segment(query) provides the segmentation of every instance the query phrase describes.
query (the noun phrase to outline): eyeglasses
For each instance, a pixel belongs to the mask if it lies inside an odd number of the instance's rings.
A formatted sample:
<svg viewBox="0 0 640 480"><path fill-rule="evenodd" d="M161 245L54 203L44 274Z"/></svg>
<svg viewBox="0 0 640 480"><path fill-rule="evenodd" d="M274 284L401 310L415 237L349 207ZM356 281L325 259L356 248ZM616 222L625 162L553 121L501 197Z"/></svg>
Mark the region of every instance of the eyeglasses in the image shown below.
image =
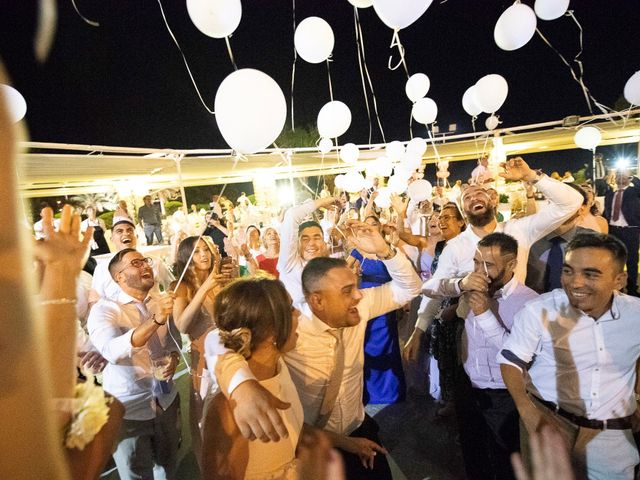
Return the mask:
<svg viewBox="0 0 640 480"><path fill-rule="evenodd" d="M146 258L138 258L131 260L127 266L118 272L117 273L117 274L121 273L125 270L131 266L138 269L146 265L147 266L152 267L154 263L153 259L149 257L144 257Z"/></svg>
<svg viewBox="0 0 640 480"><path fill-rule="evenodd" d="M454 219L458 219L454 216L450 215L441 215L438 217L439 221L443 221L445 222Z"/></svg>

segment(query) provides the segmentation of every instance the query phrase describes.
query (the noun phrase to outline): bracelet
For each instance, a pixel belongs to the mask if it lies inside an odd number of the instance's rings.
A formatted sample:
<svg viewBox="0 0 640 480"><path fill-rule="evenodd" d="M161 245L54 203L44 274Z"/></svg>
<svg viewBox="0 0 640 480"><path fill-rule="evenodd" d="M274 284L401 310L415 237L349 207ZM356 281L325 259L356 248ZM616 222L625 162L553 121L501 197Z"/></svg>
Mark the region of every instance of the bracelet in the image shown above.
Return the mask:
<svg viewBox="0 0 640 480"><path fill-rule="evenodd" d="M164 323L161 323L156 320L156 316L154 313L151 317L154 323L159 326L163 326L166 324L166 320Z"/></svg>
<svg viewBox="0 0 640 480"><path fill-rule="evenodd" d="M529 199L533 199L536 197L532 195L531 196L527 195L526 198Z"/></svg>
<svg viewBox="0 0 640 480"><path fill-rule="evenodd" d="M74 305L78 302L76 298L57 298L59 299L54 299L44 300L40 301L40 305L44 306L53 305Z"/></svg>

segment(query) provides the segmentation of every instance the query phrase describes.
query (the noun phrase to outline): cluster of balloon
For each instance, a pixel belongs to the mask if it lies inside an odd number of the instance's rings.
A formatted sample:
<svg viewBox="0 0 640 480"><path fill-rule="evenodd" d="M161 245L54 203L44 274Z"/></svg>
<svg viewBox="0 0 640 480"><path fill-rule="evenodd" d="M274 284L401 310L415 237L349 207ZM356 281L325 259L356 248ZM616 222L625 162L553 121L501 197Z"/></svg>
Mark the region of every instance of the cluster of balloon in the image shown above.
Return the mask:
<svg viewBox="0 0 640 480"><path fill-rule="evenodd" d="M287 109L285 97L280 87L270 76L258 70L252 69L240 69L227 76L220 85L216 93L214 104L217 124L223 137L229 146L237 152L243 154L251 154L263 150L273 143L281 132L285 124Z"/></svg>
<svg viewBox="0 0 640 480"><path fill-rule="evenodd" d="M232 34L236 29L240 23L242 12L241 4L240 0L187 0L187 10L190 17L196 28L206 35L213 38L223 38Z"/></svg>
<svg viewBox="0 0 640 480"><path fill-rule="evenodd" d="M350 171L344 175L341 183L342 185L342 189L350 193L359 192L366 187L367 182L361 174L356 171Z"/></svg>
<svg viewBox="0 0 640 480"><path fill-rule="evenodd" d="M554 20L565 14L569 5L569 0L536 0L533 9L518 0L503 12L496 23L494 30L494 39L496 44L502 49L508 51L512 51L520 48L527 44L536 32L537 24L537 20L536 16L542 20Z"/></svg>
<svg viewBox="0 0 640 480"><path fill-rule="evenodd" d="M450 175L450 173L448 170L449 162L445 160L440 160L437 164L438 171L436 172L436 176L438 180L438 183L442 185L446 185L447 179Z"/></svg>
<svg viewBox="0 0 640 480"><path fill-rule="evenodd" d="M344 134L348 129L351 123L352 118L350 110L348 106L342 102L334 100L327 103L320 109L317 118L317 127L321 137L326 138L336 138Z"/></svg>
<svg viewBox="0 0 640 480"><path fill-rule="evenodd" d="M413 103L412 112L412 117L418 122L427 125L433 123L437 116L438 111L436 103L431 99L426 97L430 87L430 81L427 75L423 73L415 73L407 81L405 87L405 92L410 101Z"/></svg>
<svg viewBox="0 0 640 480"><path fill-rule="evenodd" d="M377 195L374 202L379 208L389 208L391 205L391 196L392 192L389 187L382 187L377 190Z"/></svg>
<svg viewBox="0 0 640 480"><path fill-rule="evenodd" d="M394 0L373 0L373 6L376 13L381 20L389 27L394 30L400 30L405 28L413 23L420 18L429 7L433 0L404 0L400 1ZM352 4L361 3L369 3L363 0L357 1L349 0Z"/></svg>
<svg viewBox="0 0 640 480"><path fill-rule="evenodd" d="M626 83L623 91L624 97L631 105L640 105L640 71L637 71L632 75Z"/></svg>
<svg viewBox="0 0 640 480"><path fill-rule="evenodd" d="M25 116L27 109L26 101L19 91L9 85L0 84L0 96L4 97L10 119L13 123L17 123Z"/></svg>
<svg viewBox="0 0 640 480"><path fill-rule="evenodd" d="M578 129L574 137L575 144L581 148L588 150L594 151L599 144L602 138L601 132L596 127L589 126Z"/></svg>
<svg viewBox="0 0 640 480"><path fill-rule="evenodd" d="M381 156L376 159L368 164L366 169L368 177L389 177L391 174L393 169L393 165L391 161L385 156Z"/></svg>
<svg viewBox="0 0 640 480"><path fill-rule="evenodd" d="M485 123L488 129L492 130L496 128L500 122L495 113L504 103L508 94L508 83L501 75L495 74L490 74L483 77L474 85L466 90L462 98L462 104L465 111L472 117L476 117L483 112L490 114Z"/></svg>
<svg viewBox="0 0 640 480"><path fill-rule="evenodd" d="M296 51L301 58L310 63L316 64L323 62L328 59L332 52L335 40L333 31L330 25L322 18L313 16L306 18L299 23L295 31L294 38L294 44Z"/></svg>

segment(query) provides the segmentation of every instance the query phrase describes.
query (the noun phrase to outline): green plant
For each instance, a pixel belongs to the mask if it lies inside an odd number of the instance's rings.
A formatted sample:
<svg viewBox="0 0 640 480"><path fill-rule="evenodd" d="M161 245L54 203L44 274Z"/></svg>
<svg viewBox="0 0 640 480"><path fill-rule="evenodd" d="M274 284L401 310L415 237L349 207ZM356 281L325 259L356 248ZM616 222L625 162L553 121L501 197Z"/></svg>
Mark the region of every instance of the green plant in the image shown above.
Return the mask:
<svg viewBox="0 0 640 480"><path fill-rule="evenodd" d="M274 143L281 148L312 147L316 145L316 142L320 136L315 125L309 125L305 126L298 126L295 130L285 129L276 140Z"/></svg>
<svg viewBox="0 0 640 480"><path fill-rule="evenodd" d="M169 201L165 203L165 211L167 216L171 215L181 208L182 208L182 203L178 201Z"/></svg>
<svg viewBox="0 0 640 480"><path fill-rule="evenodd" d="M114 212L112 211L107 211L97 216L105 222L105 225L107 229L111 229L112 228Z"/></svg>
<svg viewBox="0 0 640 480"><path fill-rule="evenodd" d="M509 195L505 193L503 193L499 195L499 203L509 203Z"/></svg>

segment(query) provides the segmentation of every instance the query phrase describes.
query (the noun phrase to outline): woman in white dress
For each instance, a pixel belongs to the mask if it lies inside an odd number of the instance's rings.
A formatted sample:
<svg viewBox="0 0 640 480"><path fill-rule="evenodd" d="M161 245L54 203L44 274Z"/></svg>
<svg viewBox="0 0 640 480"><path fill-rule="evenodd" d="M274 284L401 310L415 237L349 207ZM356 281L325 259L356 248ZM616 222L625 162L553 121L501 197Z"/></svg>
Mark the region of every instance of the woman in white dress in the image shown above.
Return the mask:
<svg viewBox="0 0 640 480"><path fill-rule="evenodd" d="M219 329L221 340L226 347L243 355L259 383L277 397L291 404L291 408L280 411L289 436L276 442L249 441L243 437L234 420L230 403L225 396L220 393L208 400L206 405L203 432L203 479L284 479L289 480L298 479L295 454L304 418L299 397L281 355L295 348L299 312L293 307L291 299L280 281L262 277L249 277L234 281L217 294L214 305L214 320Z"/></svg>

